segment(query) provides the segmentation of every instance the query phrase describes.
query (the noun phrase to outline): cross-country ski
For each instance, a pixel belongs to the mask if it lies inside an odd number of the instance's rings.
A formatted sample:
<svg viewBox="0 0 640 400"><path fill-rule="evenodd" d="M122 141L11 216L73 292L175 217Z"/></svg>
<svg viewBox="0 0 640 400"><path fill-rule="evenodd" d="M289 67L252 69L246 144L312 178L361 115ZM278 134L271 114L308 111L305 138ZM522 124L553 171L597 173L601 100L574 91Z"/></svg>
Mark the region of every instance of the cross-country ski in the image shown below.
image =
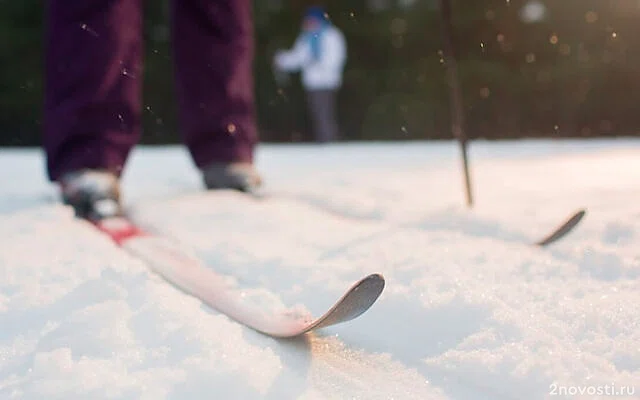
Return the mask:
<svg viewBox="0 0 640 400"><path fill-rule="evenodd" d="M98 222L94 225L123 249L143 262L174 286L245 326L267 335L280 338L290 338L302 335L313 330L327 327L349 321L361 315L371 307L381 294L385 284L384 278L379 274L371 274L355 282L327 311L317 318L282 309L279 313L270 312L243 300L243 292L241 288L235 288L230 286L226 277L183 250L169 239L144 231L127 218L113 217Z"/></svg>

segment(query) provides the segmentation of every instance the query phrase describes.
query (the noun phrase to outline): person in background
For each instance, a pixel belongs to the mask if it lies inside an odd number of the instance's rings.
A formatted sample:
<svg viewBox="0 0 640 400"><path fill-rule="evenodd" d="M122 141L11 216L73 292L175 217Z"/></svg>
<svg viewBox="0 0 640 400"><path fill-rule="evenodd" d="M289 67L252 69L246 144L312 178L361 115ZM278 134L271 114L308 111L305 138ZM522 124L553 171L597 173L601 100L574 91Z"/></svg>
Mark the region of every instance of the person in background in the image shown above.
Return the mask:
<svg viewBox="0 0 640 400"><path fill-rule="evenodd" d="M333 141L338 138L339 132L336 114L336 100L338 92L342 84L342 76L347 57L345 39L343 33L334 25L330 21L328 15L321 6L313 6L308 8L303 19L302 30L291 49L286 51L281 50L275 53L274 62L275 69L288 72L302 70L302 83L305 90L316 141L321 143Z"/></svg>
<svg viewBox="0 0 640 400"><path fill-rule="evenodd" d="M85 0L79 1L49 0L47 4L46 29L44 124L43 138L49 179L60 184L63 202L74 207L77 216L96 220L121 214L119 181L129 154L141 136L143 30L143 2L139 0ZM251 2L244 0L171 0L171 34L176 88L182 137L207 189L233 189L250 192L260 186L262 181L253 164L254 148L258 140L255 112L252 63L254 50Z"/></svg>

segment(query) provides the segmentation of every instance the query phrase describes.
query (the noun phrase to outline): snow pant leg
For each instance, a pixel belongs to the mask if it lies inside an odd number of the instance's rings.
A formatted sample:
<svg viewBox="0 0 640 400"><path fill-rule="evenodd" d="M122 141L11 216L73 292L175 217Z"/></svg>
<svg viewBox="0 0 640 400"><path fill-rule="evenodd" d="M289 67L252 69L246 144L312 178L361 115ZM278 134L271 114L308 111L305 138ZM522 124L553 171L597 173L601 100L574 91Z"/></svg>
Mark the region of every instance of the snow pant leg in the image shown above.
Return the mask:
<svg viewBox="0 0 640 400"><path fill-rule="evenodd" d="M313 125L313 129L316 141L322 143L334 141L338 138L339 130L336 115L336 103L337 90L329 89L323 89L321 90L308 90L306 94L311 118Z"/></svg>
<svg viewBox="0 0 640 400"><path fill-rule="evenodd" d="M172 38L175 78L181 130L185 142L197 167L202 168L213 162L228 162L235 161L252 162L254 148L257 141L257 131L254 104L253 55L254 49L252 10L252 2L247 0L172 0Z"/></svg>
<svg viewBox="0 0 640 400"><path fill-rule="evenodd" d="M48 177L55 182L63 173L85 168L109 170L119 175L123 168L131 148L136 144L140 135L142 68L142 0L84 0L80 1L48 0L46 22L45 81L43 142L47 158Z"/></svg>

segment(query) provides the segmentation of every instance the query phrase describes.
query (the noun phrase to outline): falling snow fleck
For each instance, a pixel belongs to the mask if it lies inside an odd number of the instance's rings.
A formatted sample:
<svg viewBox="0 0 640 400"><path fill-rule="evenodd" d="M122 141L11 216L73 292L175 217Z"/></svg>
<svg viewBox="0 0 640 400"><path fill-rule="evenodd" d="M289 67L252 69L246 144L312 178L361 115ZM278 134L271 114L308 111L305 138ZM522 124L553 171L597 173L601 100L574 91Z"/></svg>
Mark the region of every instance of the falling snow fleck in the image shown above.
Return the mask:
<svg viewBox="0 0 640 400"><path fill-rule="evenodd" d="M131 73L130 72L127 68L122 68L122 75L135 79L135 75Z"/></svg>
<svg viewBox="0 0 640 400"><path fill-rule="evenodd" d="M90 28L86 23L82 23L80 26L81 28L82 29L90 33L95 36L98 36L97 32Z"/></svg>

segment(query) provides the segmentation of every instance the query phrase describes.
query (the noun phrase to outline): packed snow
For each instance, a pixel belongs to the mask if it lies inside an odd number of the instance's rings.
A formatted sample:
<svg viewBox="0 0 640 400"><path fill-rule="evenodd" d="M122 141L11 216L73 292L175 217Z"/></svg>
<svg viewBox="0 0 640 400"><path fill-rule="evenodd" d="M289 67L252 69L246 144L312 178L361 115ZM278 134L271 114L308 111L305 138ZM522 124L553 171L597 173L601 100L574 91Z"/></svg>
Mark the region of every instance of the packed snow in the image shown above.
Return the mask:
<svg viewBox="0 0 640 400"><path fill-rule="evenodd" d="M234 192L204 192L186 151L181 147L138 147L128 163L123 184L124 202L138 221L153 227L231 281L264 308L301 307L320 315L356 280L375 271L384 275L388 284L378 302L361 318L290 340L276 340L248 329L177 289L57 203L55 188L46 179L40 150L0 149L0 399L466 399L640 398L640 143L639 139L473 142L470 148L474 208L466 208L459 150L455 142L428 142L308 145L261 145L255 161L265 177L268 198L257 200ZM580 208L587 208L587 216L572 233L546 249L531 245Z"/></svg>

